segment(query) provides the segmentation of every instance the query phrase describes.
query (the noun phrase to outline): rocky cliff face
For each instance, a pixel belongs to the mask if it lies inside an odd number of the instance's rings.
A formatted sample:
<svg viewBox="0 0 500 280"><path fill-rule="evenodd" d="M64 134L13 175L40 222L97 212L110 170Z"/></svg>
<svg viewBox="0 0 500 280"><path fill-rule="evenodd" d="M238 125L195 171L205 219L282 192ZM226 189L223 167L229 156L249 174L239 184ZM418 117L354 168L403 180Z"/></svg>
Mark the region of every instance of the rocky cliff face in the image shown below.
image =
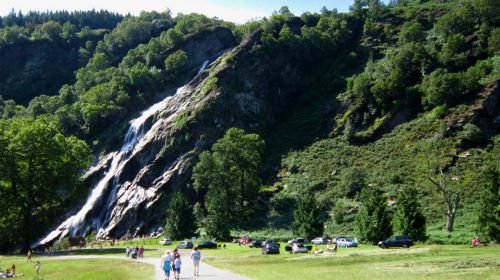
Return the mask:
<svg viewBox="0 0 500 280"><path fill-rule="evenodd" d="M207 149L231 127L241 127L251 131L260 131L273 122L273 116L282 110L293 91L277 89L272 86L280 77L297 78L301 75L299 68L288 61L286 57L276 57L271 59L254 51L260 42L260 31L238 46L231 49L234 40L229 30L219 27L193 38L184 45L183 49L187 52L190 59L190 65L202 65L224 50L228 50L212 62L191 81L172 95L143 112L141 116L131 121L130 129L120 150L109 154L97 165L89 170L87 178L98 177L90 180L98 182L87 202L78 213L68 219L37 244L44 244L66 235L84 235L90 230L97 230L100 238L119 238L123 236L147 233L164 224L165 213L171 193L182 188L189 189L192 168L201 152Z"/></svg>

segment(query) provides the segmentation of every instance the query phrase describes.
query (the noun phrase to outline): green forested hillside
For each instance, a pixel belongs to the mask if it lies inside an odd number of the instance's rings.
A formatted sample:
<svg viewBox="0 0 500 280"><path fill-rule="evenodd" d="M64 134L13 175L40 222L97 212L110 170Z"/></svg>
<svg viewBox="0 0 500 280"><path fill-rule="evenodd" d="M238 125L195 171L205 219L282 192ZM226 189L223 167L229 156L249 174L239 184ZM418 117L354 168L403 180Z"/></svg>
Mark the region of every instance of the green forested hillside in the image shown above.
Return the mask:
<svg viewBox="0 0 500 280"><path fill-rule="evenodd" d="M427 239L433 242L464 242L476 234L488 240L498 240L500 151L500 21L498 1L486 0L422 1L355 1L347 14L324 8L320 12L293 15L286 6L267 18L238 25L196 14L172 16L169 11L144 13L136 17L93 12L82 16L90 20L75 21L81 14L50 14L3 17L0 36L0 71L0 113L4 139L15 133L11 124L19 120L42 119L65 137L76 136L85 140L96 156L119 147L127 123L135 114L187 81L197 69L196 54L211 44L200 43L212 33L229 45L240 44L221 58L207 73L206 81L198 92L200 105L195 111L177 115L176 129L184 134L165 143L165 149L195 141L215 143L215 133L202 134L199 139L191 139L202 125L212 125L217 119L217 108L235 115L231 125L259 135L266 145L257 177L215 176L193 176L197 192L188 183L182 191L194 206L197 226L219 232L205 223L216 218L219 210L243 218L233 223L223 223L226 229L253 233L263 229L275 238L291 238L296 201L309 192L326 235L347 234L362 238L355 216L364 206L364 188L380 191L390 218L397 211L401 192L411 188L426 220ZM216 181L231 185L235 178L248 182L253 196L240 195L237 211L231 208L215 210L210 201L222 201L209 192ZM12 191L16 183L12 174L0 173L0 194ZM208 166L217 172L231 167L236 161ZM446 218L446 201L452 206L457 196L456 213ZM39 235L56 220L51 212ZM241 115L230 107L249 106ZM59 214L70 208L65 200L58 209ZM11 212L0 216L0 223L5 223ZM452 233L444 225L454 219ZM186 168L185 176L191 176L191 166ZM13 244L0 244L5 249ZM5 155L14 152L5 148ZM17 242L10 234L9 241Z"/></svg>
<svg viewBox="0 0 500 280"><path fill-rule="evenodd" d="M0 19L0 94L5 99L12 99L19 103L26 105L34 97L40 95L56 95L63 84L74 81L74 71L85 65L92 54L99 40L122 20L123 16L105 11L71 12L48 12L44 13L30 12L25 15L14 12Z"/></svg>

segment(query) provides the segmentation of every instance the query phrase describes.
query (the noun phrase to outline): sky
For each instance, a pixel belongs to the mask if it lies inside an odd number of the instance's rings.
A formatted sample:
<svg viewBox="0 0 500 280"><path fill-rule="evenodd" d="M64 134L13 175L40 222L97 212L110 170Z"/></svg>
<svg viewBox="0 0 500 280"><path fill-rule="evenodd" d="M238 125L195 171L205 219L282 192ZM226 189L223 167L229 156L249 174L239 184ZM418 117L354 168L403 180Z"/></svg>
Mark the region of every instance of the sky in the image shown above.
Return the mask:
<svg viewBox="0 0 500 280"><path fill-rule="evenodd" d="M53 10L79 10L104 9L122 14L130 13L137 16L141 11L165 11L167 8L171 10L174 16L178 13L190 13L192 12L204 14L210 17L216 17L237 23L243 23L252 19L256 19L271 15L273 11L277 11L281 6L288 6L292 13L299 15L306 11L313 12L317 12L324 6L330 10L335 8L340 12L346 12L354 0L290 0L286 1L278 0L179 0L175 1L169 0L96 0L0 0L0 15L5 17L13 8L17 13L20 9L24 14L31 10L42 11Z"/></svg>

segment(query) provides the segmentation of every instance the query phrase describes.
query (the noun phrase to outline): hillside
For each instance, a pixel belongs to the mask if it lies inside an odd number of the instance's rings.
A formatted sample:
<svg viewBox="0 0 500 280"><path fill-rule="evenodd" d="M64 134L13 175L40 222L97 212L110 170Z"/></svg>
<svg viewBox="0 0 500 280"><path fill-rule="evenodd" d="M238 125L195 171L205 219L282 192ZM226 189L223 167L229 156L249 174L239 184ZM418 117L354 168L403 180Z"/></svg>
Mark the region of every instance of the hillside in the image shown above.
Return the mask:
<svg viewBox="0 0 500 280"><path fill-rule="evenodd" d="M391 218L397 212L399 194L408 187L414 188L426 222L430 242L463 242L473 235L480 234L485 202L484 193L492 183L498 194L500 111L499 67L500 17L491 11L499 8L495 1L476 0L472 1L456 0L444 4L439 1L403 1L385 6L377 1L364 4L356 0L348 14L326 10L295 16L285 7L268 18L240 26L194 14L171 17L169 13L144 13L137 17L127 17L89 50L88 63L71 77L52 71L47 80L55 83L34 85L29 96L51 92L52 97L40 95L27 102L16 94L3 96L0 103L2 122L7 127L18 118L46 119L67 137L73 135L85 140L94 154L94 164L83 177L87 189L95 188L87 203L70 196L58 210L59 218L52 213L36 233L37 239L58 223L57 229L48 235L42 244L66 235L87 235L92 231L102 238L117 238L149 233L164 225L173 193L181 191L190 205L197 205L196 220L201 233L212 216L209 195L211 182L199 188L192 171L201 154L221 139L230 128L237 127L259 135L266 144L260 172L251 184L258 188L257 194L242 203L248 206L240 220L230 224L231 230L255 232L262 229L282 240L291 237L294 210L305 193L313 193L326 234L358 234L356 216L364 206L365 190L380 189ZM442 182L460 197L454 231L450 234L443 229L446 219L443 194L432 182ZM25 57L28 51L55 42L30 40L5 47ZM19 59L9 72L28 77L15 82L23 87L31 74ZM15 185L10 173L4 171L0 178L6 194ZM4 249L19 241L14 235L6 234ZM0 81L6 92L18 90L13 83ZM137 129L132 139L123 136L133 128ZM155 111L143 111L153 104L162 105ZM9 98L30 105L17 107ZM64 57L58 55L57 65L64 64ZM52 93L64 81L58 96ZM4 167L10 170L9 161L3 161ZM79 188L80 195L88 193L84 188ZM76 59L70 52L66 59ZM498 206L495 195L492 204Z"/></svg>

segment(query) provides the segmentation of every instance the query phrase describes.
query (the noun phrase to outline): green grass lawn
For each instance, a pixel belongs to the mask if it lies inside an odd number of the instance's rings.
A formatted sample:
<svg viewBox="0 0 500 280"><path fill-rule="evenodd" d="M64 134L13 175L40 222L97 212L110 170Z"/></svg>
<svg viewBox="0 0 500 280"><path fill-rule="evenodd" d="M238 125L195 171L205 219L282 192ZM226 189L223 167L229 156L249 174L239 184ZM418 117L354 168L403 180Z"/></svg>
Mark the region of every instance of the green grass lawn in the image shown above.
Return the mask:
<svg viewBox="0 0 500 280"><path fill-rule="evenodd" d="M272 255L262 256L259 249L253 249L231 244L225 250L203 251L205 257L204 261L219 268L226 269L258 280L271 279L401 279L500 279L500 246L473 248L458 245L452 246L418 246L407 249L383 249L373 246L362 246L358 248L340 248L336 254L326 254L315 256L308 254L290 254L284 251L279 255Z"/></svg>
<svg viewBox="0 0 500 280"><path fill-rule="evenodd" d="M38 259L41 263L39 279L50 280L65 280L69 279L76 280L106 280L110 279L117 280L142 279L148 279L152 280L154 275L154 268L150 265L126 260L106 259L90 259L68 260L57 260L50 257L41 257L43 258L34 257L32 263L27 263L25 257L10 257L0 256L0 269L4 270L11 267L14 263L16 266L16 273L24 275L19 279L36 279L35 264Z"/></svg>
<svg viewBox="0 0 500 280"><path fill-rule="evenodd" d="M363 279L500 279L500 246L488 246L473 248L467 245L419 245L406 249L381 249L375 246L363 245L357 248L339 248L336 254L324 254L316 256L309 254L291 254L285 251L283 242L280 255L261 255L261 250L230 243L226 243L226 249L202 250L203 261L214 266L240 274L256 280L275 279L346 279L350 280ZM63 252L64 255L94 255L103 256L103 259L76 260L56 260L45 257L40 259L42 263L41 278L46 280L73 279L153 279L153 267L131 261L109 259L105 257L123 256L127 244L118 244L112 247L77 250ZM18 273L25 273L24 279L34 279L34 263L27 264L24 257L0 257L0 268L10 267L12 263L16 263ZM165 247L154 243L144 245L146 258L160 258L165 249L172 250L177 242ZM181 250L182 255L189 254L190 250ZM324 245L319 247L326 251ZM150 278L143 276L148 274Z"/></svg>

